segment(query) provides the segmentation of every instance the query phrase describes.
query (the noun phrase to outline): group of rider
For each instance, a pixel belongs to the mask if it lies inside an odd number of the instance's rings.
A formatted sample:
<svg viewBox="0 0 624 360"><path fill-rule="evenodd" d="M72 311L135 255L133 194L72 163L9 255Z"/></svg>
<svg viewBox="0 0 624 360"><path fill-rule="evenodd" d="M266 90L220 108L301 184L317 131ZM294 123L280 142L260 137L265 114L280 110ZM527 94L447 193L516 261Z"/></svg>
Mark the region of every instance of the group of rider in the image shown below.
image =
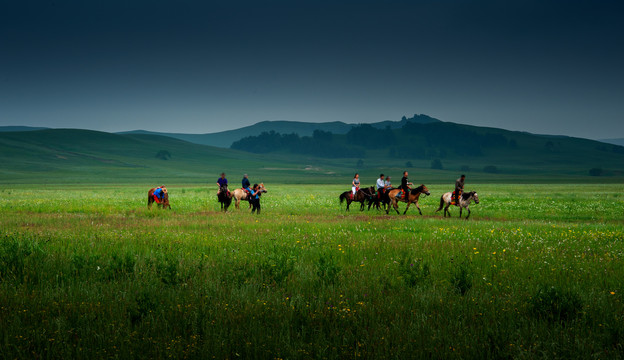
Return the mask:
<svg viewBox="0 0 624 360"><path fill-rule="evenodd" d="M388 191L392 188L390 175L384 179L385 176L382 172L376 182L377 197L381 198ZM404 171L399 189L401 190L397 195L397 199L406 199L411 189L412 184L408 178L408 172ZM453 194L453 198L455 206L459 206L459 197L463 191L466 176L463 174L455 181L455 188ZM353 198L359 189L360 185L359 173L356 173L352 182L352 191L351 198Z"/></svg>
<svg viewBox="0 0 624 360"><path fill-rule="evenodd" d="M252 187L248 178L248 174L244 174L244 176L241 182L242 188L247 194L247 196L252 206L252 213L256 212L260 213L261 206L260 205L260 196L261 192L258 184L254 184ZM217 194L218 196L221 192L223 188L227 193L230 197L230 192L228 188L228 181L226 177L225 173L221 173L220 177L217 181L219 188Z"/></svg>
<svg viewBox="0 0 624 360"><path fill-rule="evenodd" d="M252 214L257 210L260 214L260 190L258 184L251 185L247 174L245 174L241 182L242 189L246 191L248 197L252 205ZM392 189L391 176L386 177L382 172L376 182L376 188L379 199L388 191ZM408 172L404 171L399 189L401 190L397 195L397 199L405 199L409 193L413 184L408 180ZM453 196L454 204L459 207L459 197L463 191L466 177L463 173L456 181ZM230 195L228 187L228 181L223 172L217 182L219 188L217 195L221 193L222 189ZM163 199L164 195L167 191L164 185L155 189L153 193L154 198L157 203L161 203ZM351 199L356 194L360 187L359 173L356 173L352 182L352 190Z"/></svg>

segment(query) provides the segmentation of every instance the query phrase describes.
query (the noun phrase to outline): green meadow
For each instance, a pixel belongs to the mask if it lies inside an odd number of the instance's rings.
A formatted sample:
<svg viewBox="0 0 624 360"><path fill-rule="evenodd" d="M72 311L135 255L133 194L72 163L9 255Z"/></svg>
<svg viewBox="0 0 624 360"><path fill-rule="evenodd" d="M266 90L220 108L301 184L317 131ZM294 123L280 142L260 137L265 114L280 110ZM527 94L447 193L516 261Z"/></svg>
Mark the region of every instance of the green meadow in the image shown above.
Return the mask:
<svg viewBox="0 0 624 360"><path fill-rule="evenodd" d="M624 220L624 185L508 185L486 184L466 186L480 195L480 205L471 204L472 214L468 221L457 219L458 209L452 206L453 219L435 212L446 186L431 185L431 196L421 198L422 217L413 208L404 216L374 210L345 212L337 197L345 188L333 185L266 185L269 192L262 197L262 214L252 216L246 205L220 213L214 187L168 185L172 210L146 209L146 188L137 186L56 186L4 185L0 192L0 358L282 358L396 358L622 358L624 354Z"/></svg>

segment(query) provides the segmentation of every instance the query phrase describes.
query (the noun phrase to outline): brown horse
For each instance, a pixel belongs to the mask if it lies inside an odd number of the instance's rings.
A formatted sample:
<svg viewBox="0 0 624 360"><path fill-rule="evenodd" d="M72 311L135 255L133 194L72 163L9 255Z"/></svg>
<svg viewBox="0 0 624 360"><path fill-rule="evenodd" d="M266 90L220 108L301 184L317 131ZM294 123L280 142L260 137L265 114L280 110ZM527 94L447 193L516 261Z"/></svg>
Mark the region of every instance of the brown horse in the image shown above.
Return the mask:
<svg viewBox="0 0 624 360"><path fill-rule="evenodd" d="M352 202L360 202L361 206L359 211L364 211L364 201L372 198L375 194L374 187L371 187L363 189L359 189L353 197L351 197L352 191L350 190L343 192L339 197L341 205L345 199L347 203L346 211L349 211L349 207Z"/></svg>
<svg viewBox="0 0 624 360"><path fill-rule="evenodd" d="M156 188L153 188L148 191L148 204L147 202L148 209L151 209L153 203L156 202L158 206L163 208L164 209L171 208L168 197L168 192L166 188L163 188L163 200L159 203L154 197L154 192Z"/></svg>
<svg viewBox="0 0 624 360"><path fill-rule="evenodd" d="M231 192L232 196L232 197L235 201L235 205L236 209L240 209L240 201L243 200L249 200L248 198L248 194L244 189L240 188L238 188ZM267 191L268 190L264 187L263 183L259 183L259 191L262 193L266 193ZM251 207L251 203L250 202L249 207Z"/></svg>
<svg viewBox="0 0 624 360"><path fill-rule="evenodd" d="M403 214L405 215L410 206L410 204L414 203L419 212L420 216L422 213L418 203L419 198L421 194L430 195L428 188L422 183L418 188L412 189L408 195L408 201L403 197L397 199L397 195L402 189L393 189L388 192L389 199L393 209L399 214L398 207L398 201L407 202L407 206ZM386 211L389 214L390 205Z"/></svg>

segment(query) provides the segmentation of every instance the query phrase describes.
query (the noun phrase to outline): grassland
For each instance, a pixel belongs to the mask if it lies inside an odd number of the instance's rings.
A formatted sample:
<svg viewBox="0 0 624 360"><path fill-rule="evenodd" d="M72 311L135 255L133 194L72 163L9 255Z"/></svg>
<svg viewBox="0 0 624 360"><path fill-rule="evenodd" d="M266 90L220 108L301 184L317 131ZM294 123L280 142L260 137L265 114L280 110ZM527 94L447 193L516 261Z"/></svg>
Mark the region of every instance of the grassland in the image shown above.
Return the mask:
<svg viewBox="0 0 624 360"><path fill-rule="evenodd" d="M435 213L441 192L449 190L447 186L429 185L432 195L421 200L422 217L413 212L404 217L375 211L346 213L338 204L338 194L346 189L331 185L267 185L269 192L262 197L262 214L253 217L246 208L219 213L213 188L169 184L172 211L146 210L146 187L132 186L66 186L4 185L0 192L0 358L332 358L622 358L624 354L624 220L624 185L513 185L485 184L468 186L478 191L481 203L473 206L471 220L445 219Z"/></svg>

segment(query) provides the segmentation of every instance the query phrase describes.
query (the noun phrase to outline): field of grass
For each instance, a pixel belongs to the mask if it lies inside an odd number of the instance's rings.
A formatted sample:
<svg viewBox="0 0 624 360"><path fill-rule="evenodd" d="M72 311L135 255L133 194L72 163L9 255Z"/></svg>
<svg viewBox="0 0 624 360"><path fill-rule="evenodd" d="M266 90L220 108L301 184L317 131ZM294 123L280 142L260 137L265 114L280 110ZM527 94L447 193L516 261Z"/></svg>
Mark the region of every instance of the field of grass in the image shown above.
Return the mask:
<svg viewBox="0 0 624 360"><path fill-rule="evenodd" d="M473 206L470 221L458 220L456 207L450 219L435 213L441 195L449 186L429 185L432 195L421 199L422 217L413 209L405 216L374 211L343 211L337 197L345 188L332 185L266 185L269 191L262 199L262 214L252 216L247 208L219 213L214 188L168 184L172 211L146 210L146 188L137 186L63 186L4 185L0 191L0 358L251 358L398 358L624 358L624 185L556 185L470 184L469 189L478 191L481 203Z"/></svg>

